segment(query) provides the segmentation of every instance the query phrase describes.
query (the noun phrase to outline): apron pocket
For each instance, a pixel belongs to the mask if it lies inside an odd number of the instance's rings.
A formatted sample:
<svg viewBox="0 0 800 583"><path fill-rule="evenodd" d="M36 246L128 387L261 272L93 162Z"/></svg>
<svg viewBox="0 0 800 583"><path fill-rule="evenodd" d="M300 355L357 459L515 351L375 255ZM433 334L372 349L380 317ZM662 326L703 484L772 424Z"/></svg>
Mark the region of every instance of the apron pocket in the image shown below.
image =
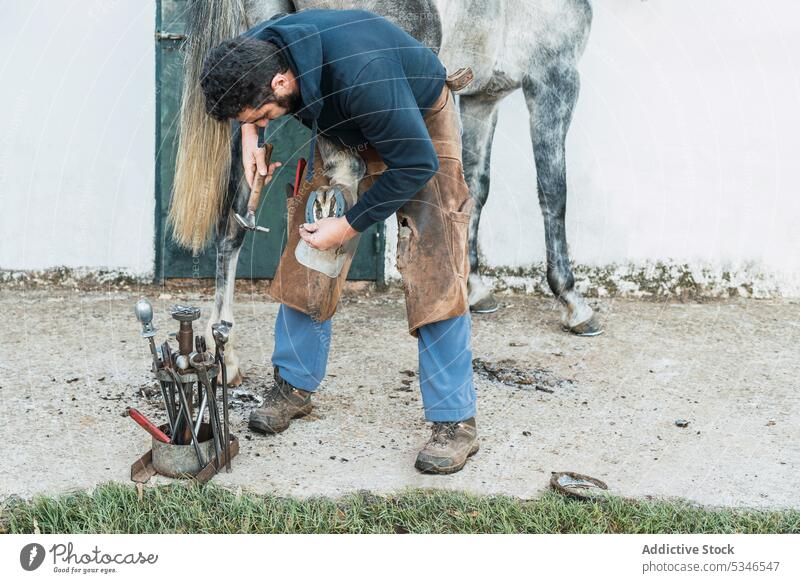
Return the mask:
<svg viewBox="0 0 800 583"><path fill-rule="evenodd" d="M469 225L471 216L470 212L464 212L452 211L449 213L451 226L451 247L454 271L460 278L465 279L468 271L468 247Z"/></svg>

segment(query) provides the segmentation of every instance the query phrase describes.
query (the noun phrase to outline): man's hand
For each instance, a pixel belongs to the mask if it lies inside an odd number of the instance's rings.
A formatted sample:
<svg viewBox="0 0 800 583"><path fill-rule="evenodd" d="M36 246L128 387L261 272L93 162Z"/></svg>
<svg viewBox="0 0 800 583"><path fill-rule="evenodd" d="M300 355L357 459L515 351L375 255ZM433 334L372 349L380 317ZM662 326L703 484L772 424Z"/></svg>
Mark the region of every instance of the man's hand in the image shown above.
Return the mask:
<svg viewBox="0 0 800 583"><path fill-rule="evenodd" d="M242 124L241 128L242 140L242 161L244 170L244 174L249 187L252 188L253 181L256 171L263 176L265 176L265 185L269 183L276 168L281 166L280 162L271 163L268 167L265 158L265 149L258 149L258 128L253 124Z"/></svg>
<svg viewBox="0 0 800 583"><path fill-rule="evenodd" d="M314 223L305 223L300 226L300 236L307 244L313 248L324 251L342 246L359 233L352 228L345 217L340 217L336 218L330 217L321 219Z"/></svg>

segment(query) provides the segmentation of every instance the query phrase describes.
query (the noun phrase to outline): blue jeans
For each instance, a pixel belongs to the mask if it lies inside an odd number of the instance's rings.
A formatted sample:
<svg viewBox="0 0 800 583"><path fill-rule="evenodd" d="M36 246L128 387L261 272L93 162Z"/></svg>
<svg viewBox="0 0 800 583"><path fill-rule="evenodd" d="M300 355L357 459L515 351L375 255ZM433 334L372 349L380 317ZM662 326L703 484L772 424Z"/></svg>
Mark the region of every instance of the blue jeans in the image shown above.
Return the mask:
<svg viewBox="0 0 800 583"><path fill-rule="evenodd" d="M460 421L474 417L476 410L476 396L472 376L472 359L470 343L471 319L468 314L423 326L418 329L419 377L425 417L429 421ZM280 305L275 327L275 347L272 358L273 365L278 367L280 375L294 387L313 392L318 388L325 375L331 339L331 319L319 324L308 316L285 305Z"/></svg>

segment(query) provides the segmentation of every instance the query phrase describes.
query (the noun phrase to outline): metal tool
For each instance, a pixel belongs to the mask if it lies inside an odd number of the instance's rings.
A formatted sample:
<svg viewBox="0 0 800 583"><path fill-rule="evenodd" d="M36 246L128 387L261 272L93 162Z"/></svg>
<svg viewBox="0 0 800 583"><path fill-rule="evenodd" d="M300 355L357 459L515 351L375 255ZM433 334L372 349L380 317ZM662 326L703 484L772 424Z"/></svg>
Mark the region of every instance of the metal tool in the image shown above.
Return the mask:
<svg viewBox="0 0 800 583"><path fill-rule="evenodd" d="M195 432L199 434L200 429L208 400L207 397L207 392L203 390L198 390L199 407L195 423ZM206 341L204 336L199 335L195 337L195 344L196 352L203 354L205 354L207 350ZM187 357L187 362L190 360Z"/></svg>
<svg viewBox="0 0 800 583"><path fill-rule="evenodd" d="M135 408L130 407L126 410L131 418L154 438L164 443L170 443L170 438L147 418Z"/></svg>
<svg viewBox="0 0 800 583"><path fill-rule="evenodd" d="M156 347L154 337L157 330L152 324L153 316L153 310L152 305L147 298L141 298L137 303L135 307L135 312L137 319L142 325L140 336L148 339L150 350L153 360L153 372L157 373L159 369L163 367L163 350L160 355ZM168 388L164 382L159 381L159 385L161 392L165 408L167 412L171 432L174 427L174 410L168 398Z"/></svg>
<svg viewBox="0 0 800 583"><path fill-rule="evenodd" d="M207 393L203 392L202 398L196 419L195 424L195 433L199 434L200 429L202 425L203 418L205 410L207 406Z"/></svg>
<svg viewBox="0 0 800 583"><path fill-rule="evenodd" d="M223 320L218 323L212 324L212 335L215 341L216 346L218 350L222 350L229 339L233 323Z"/></svg>
<svg viewBox="0 0 800 583"><path fill-rule="evenodd" d="M178 421L176 404L174 391L176 386L171 382L167 382L163 384L165 391L165 399L172 438L175 440L178 433ZM161 350L163 367L172 367L172 357L171 350L167 341L161 345Z"/></svg>
<svg viewBox="0 0 800 583"><path fill-rule="evenodd" d="M191 436L191 441L194 446L198 460L201 466L205 465L199 442L192 421L191 410L185 395L182 384L174 371L171 367L167 368L164 369L172 376L175 383L178 388L178 393L181 404L178 414L179 420L182 413Z"/></svg>
<svg viewBox="0 0 800 583"><path fill-rule="evenodd" d="M239 213L234 213L235 219L240 226L247 230L267 233L270 229L256 225L255 214L260 204L260 200L266 177L261 175L257 170L253 179L251 192L247 207L247 213L243 218ZM266 166L269 167L273 148L273 144L265 144L263 147L265 155Z"/></svg>
<svg viewBox="0 0 800 583"><path fill-rule="evenodd" d="M207 365L213 364L213 361L206 361L206 354L194 352L190 358L190 362L197 375L199 383L205 390L207 395L207 406L209 413L209 421L211 426L217 460L216 467L219 469L222 457L222 438L219 418L214 391L207 372Z"/></svg>
<svg viewBox="0 0 800 583"><path fill-rule="evenodd" d="M156 348L154 337L156 333L156 328L152 325L153 313L152 305L147 298L142 297L135 306L135 314L142 327L140 336L148 339L149 346L153 361L153 372L157 372L162 367L162 362L159 354ZM166 407L166 395L163 384L159 383L164 401Z"/></svg>
<svg viewBox="0 0 800 583"><path fill-rule="evenodd" d="M180 322L179 331L177 335L180 354L187 355L193 351L194 336L192 326L192 322L200 318L201 313L200 308L176 305L171 309L171 314L174 319Z"/></svg>
<svg viewBox="0 0 800 583"><path fill-rule="evenodd" d="M229 339L230 333L233 323L224 321L212 325L212 334L216 344L215 359L220 368L222 387L224 435L224 444L226 472L231 472L231 467L229 417L229 408L227 378L226 366L224 360L224 351L225 345Z"/></svg>
<svg viewBox="0 0 800 583"><path fill-rule="evenodd" d="M174 363L175 361L175 367L179 370L188 370L190 367L188 355L184 354L178 354L175 358Z"/></svg>
<svg viewBox="0 0 800 583"><path fill-rule="evenodd" d="M160 361L156 350L154 338L157 329L152 325L153 315L153 311L152 304L145 298L141 298L137 303L135 307L135 312L137 319L142 325L140 336L148 339L151 352L154 362L154 370L160 369Z"/></svg>
<svg viewBox="0 0 800 583"><path fill-rule="evenodd" d="M195 436L194 427L192 416L192 408L186 397L186 385L175 372L172 365L173 361L168 343L166 342L162 345L162 349L167 357L164 362L164 370L172 381L172 386L178 394L177 404L179 404L175 413L175 418L174 429L172 435L172 442L176 444L184 445L189 443ZM176 402L173 394L172 398L174 403ZM183 416L180 414L184 412Z"/></svg>

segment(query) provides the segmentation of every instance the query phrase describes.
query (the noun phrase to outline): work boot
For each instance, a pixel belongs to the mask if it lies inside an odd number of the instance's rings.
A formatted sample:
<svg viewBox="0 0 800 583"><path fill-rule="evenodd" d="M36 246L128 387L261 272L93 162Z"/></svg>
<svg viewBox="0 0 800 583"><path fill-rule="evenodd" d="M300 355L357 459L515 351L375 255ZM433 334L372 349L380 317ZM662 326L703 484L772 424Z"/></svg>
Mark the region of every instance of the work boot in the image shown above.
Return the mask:
<svg viewBox="0 0 800 583"><path fill-rule="evenodd" d="M288 428L291 420L309 414L313 408L311 401L311 393L294 387L280 376L276 367L274 373L275 382L273 387L266 393L263 406L251 412L249 423L249 428L257 432L274 434L279 433Z"/></svg>
<svg viewBox="0 0 800 583"><path fill-rule="evenodd" d="M434 422L431 437L419 453L416 460L415 467L425 473L449 474L461 470L469 457L476 453L479 448L475 418L457 422Z"/></svg>

